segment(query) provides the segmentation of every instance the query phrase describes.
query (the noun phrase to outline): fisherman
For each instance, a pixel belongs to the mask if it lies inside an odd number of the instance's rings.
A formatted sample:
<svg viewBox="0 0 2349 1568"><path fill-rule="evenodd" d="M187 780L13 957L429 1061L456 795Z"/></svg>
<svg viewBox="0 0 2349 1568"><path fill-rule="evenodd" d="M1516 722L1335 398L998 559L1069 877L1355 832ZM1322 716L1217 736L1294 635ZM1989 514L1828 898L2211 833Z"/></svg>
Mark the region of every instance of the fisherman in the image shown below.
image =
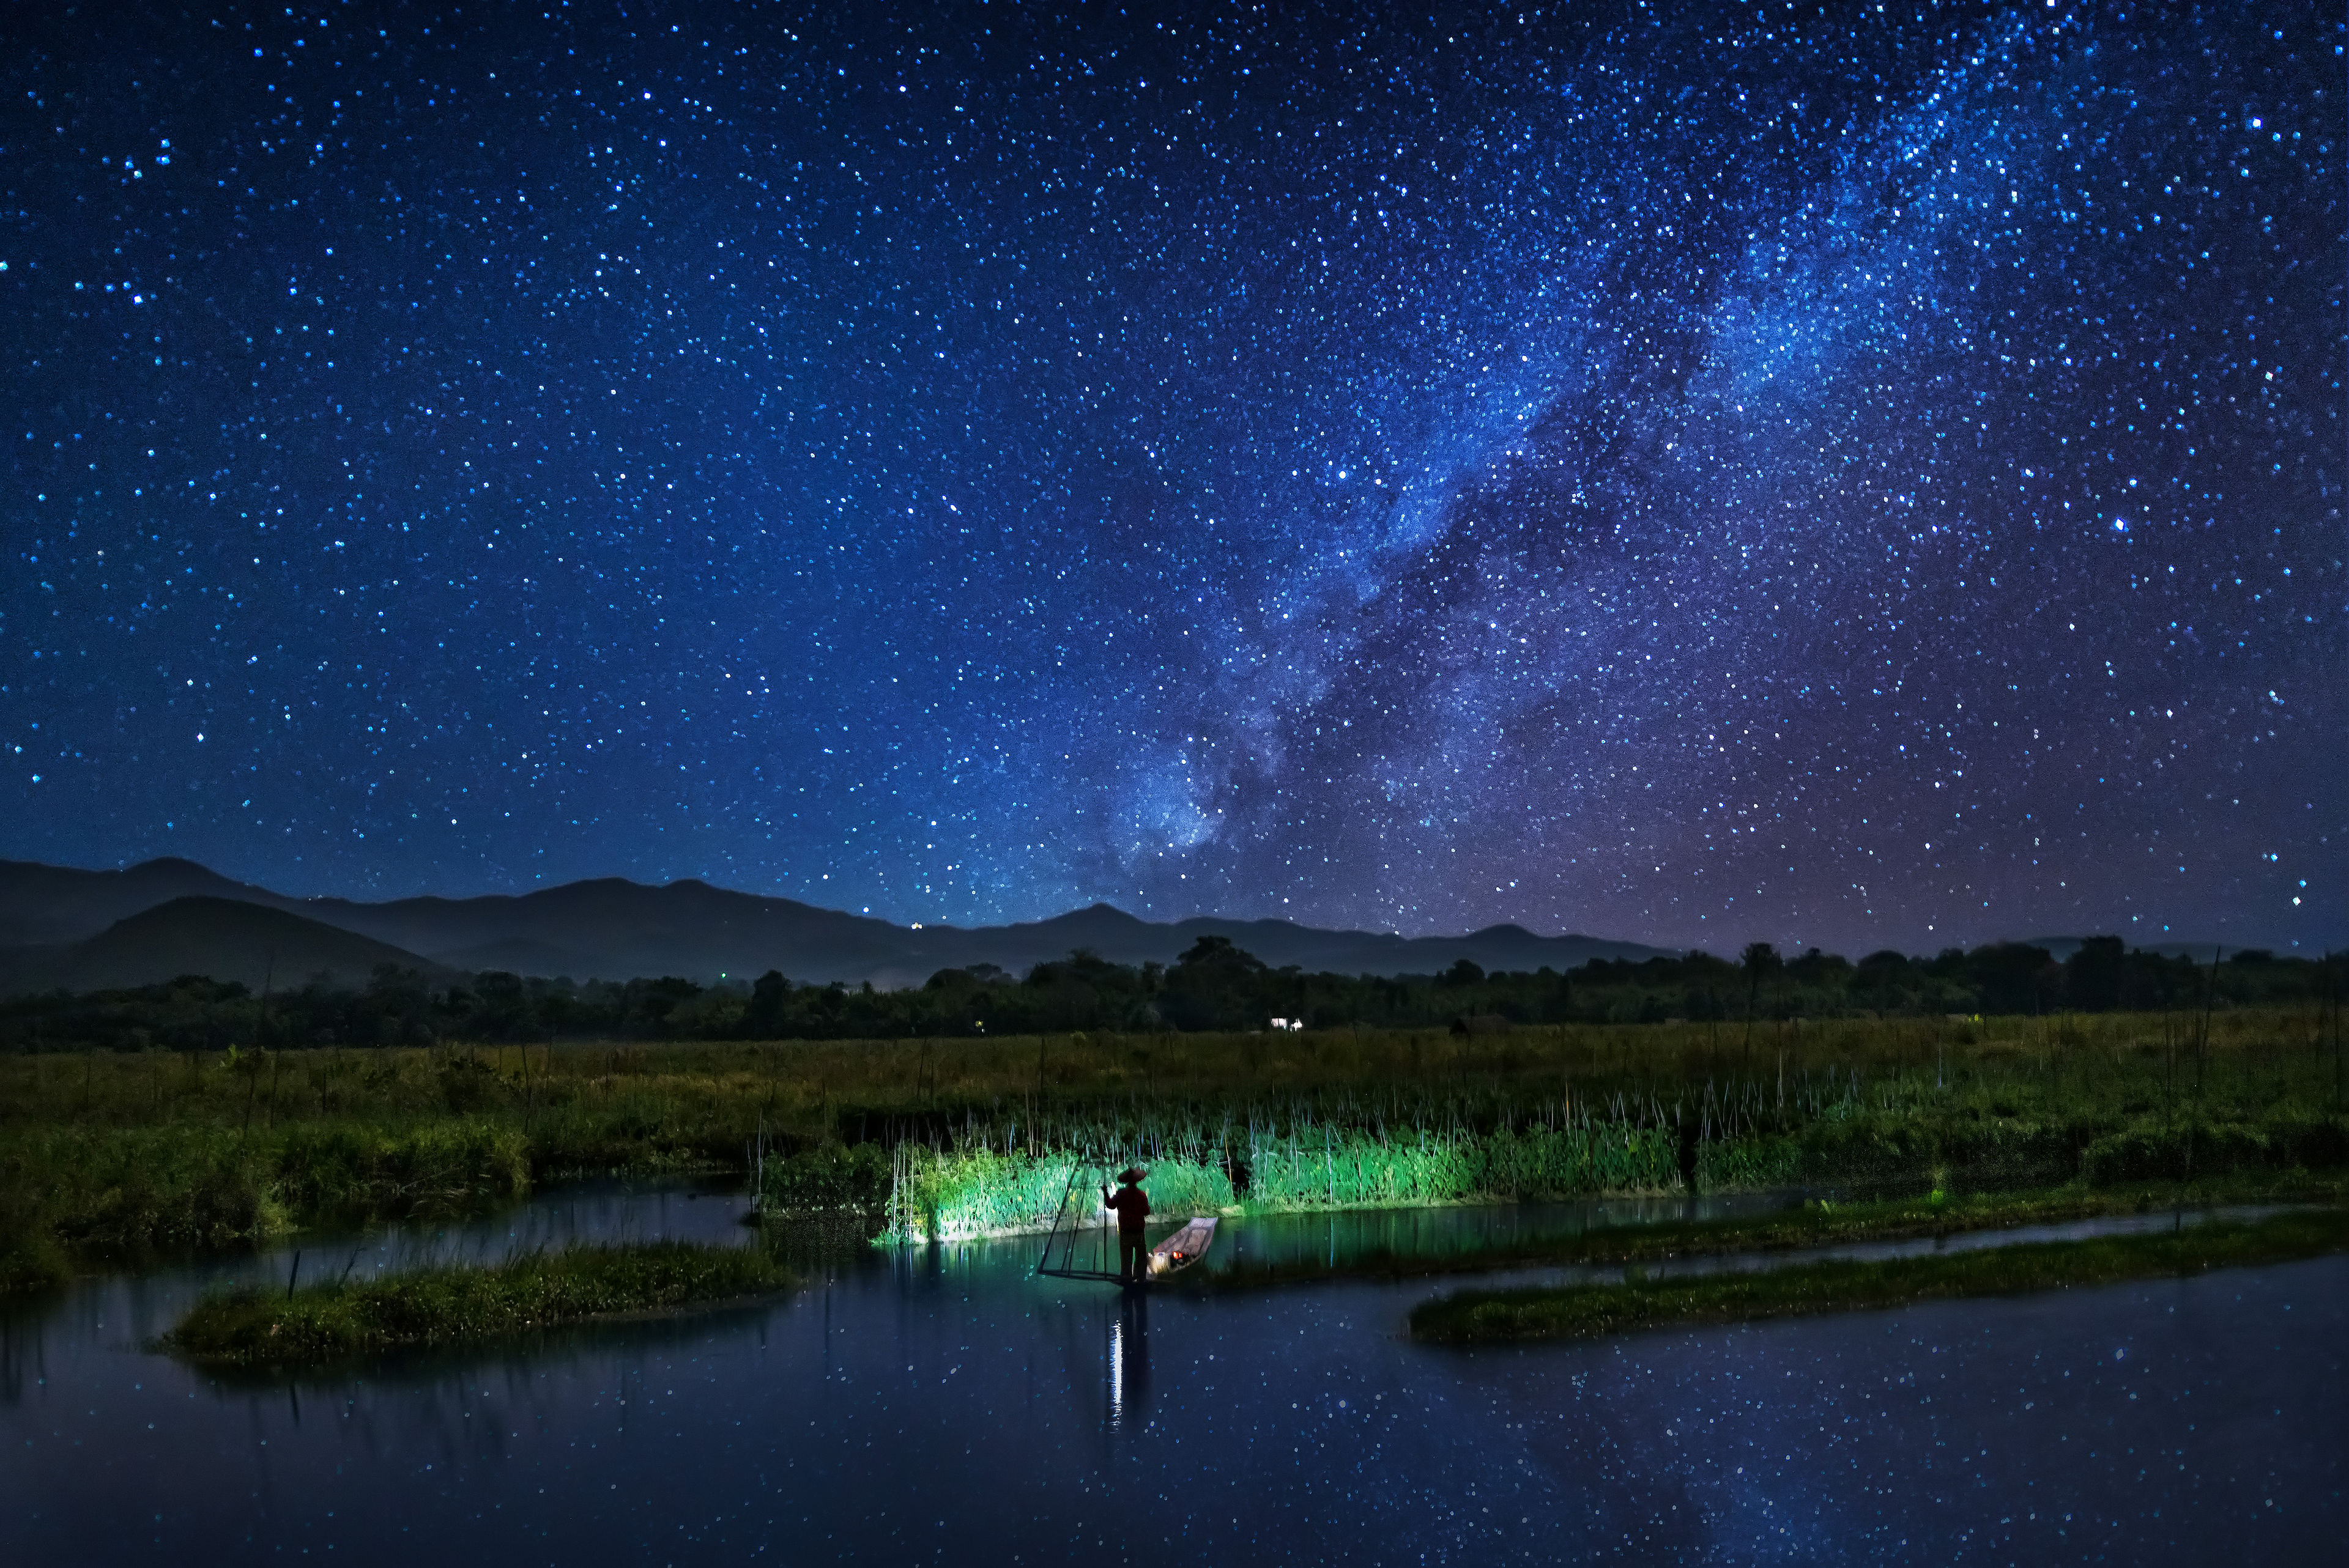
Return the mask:
<svg viewBox="0 0 2349 1568"><path fill-rule="evenodd" d="M1117 1212L1119 1230L1119 1280L1125 1284L1138 1284L1147 1279L1149 1262L1143 1230L1144 1220L1151 1212L1150 1202L1139 1184L1148 1175L1145 1169L1133 1166L1115 1177L1119 1185L1113 1194L1106 1184L1102 1189L1103 1205Z"/></svg>

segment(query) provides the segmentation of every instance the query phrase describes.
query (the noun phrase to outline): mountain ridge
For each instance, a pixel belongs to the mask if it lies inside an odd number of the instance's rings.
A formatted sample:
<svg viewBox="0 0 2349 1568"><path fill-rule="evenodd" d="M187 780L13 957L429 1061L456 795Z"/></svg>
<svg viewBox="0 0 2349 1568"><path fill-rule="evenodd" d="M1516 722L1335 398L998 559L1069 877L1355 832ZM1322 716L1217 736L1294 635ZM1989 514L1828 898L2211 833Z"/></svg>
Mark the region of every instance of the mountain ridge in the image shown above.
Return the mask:
<svg viewBox="0 0 2349 1568"><path fill-rule="evenodd" d="M1423 937L1309 927L1277 918L1247 921L1201 915L1173 923L1146 921L1102 901L1039 921L995 926L904 925L782 898L719 889L698 878L653 886L611 876L521 892L452 899L433 895L372 903L331 897L299 899L225 877L194 861L169 856L109 872L0 860L0 973L62 973L57 964L118 975L136 971L123 951L143 928L113 939L116 927L178 900L211 899L274 912L384 945L411 965L440 972L498 970L550 977L624 979L671 974L702 982L748 979L772 967L801 982L916 985L938 970L988 965L1016 974L1082 947L1117 964L1171 963L1203 935L1223 935L1272 966L1350 974L1434 973L1465 958L1487 969L1572 968L1595 957L1640 959L1672 951L1572 934L1546 937L1506 923L1459 936ZM322 939L305 935L304 951L334 957L329 973L355 959ZM239 979L253 959L222 950L206 963L237 968ZM94 955L68 959L65 953L106 937L115 944ZM239 915L239 941L263 929ZM202 953L173 934L170 952Z"/></svg>
<svg viewBox="0 0 2349 1568"><path fill-rule="evenodd" d="M0 992L124 990L192 975L243 985L255 993L297 989L315 981L345 987L361 985L382 965L419 971L438 984L457 978L451 968L404 950L282 909L205 893L173 898L130 914L80 942L0 949Z"/></svg>

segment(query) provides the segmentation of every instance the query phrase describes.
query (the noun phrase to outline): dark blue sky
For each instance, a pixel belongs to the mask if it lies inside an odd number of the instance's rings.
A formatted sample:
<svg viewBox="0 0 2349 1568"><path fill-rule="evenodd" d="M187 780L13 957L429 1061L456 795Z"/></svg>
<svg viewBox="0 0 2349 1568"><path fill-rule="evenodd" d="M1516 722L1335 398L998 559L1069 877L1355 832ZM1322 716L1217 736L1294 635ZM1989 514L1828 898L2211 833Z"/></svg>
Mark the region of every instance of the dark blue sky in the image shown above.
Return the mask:
<svg viewBox="0 0 2349 1568"><path fill-rule="evenodd" d="M1149 915L1266 914L1423 933L1503 922L1726 950L1754 937L1859 951L2094 930L2314 947L2349 938L2342 501L2344 24L2337 5L2080 7L2065 4L1387 8L888 6L302 6L212 18L111 5L5 27L0 288L11 404L0 634L0 855L101 866L176 852L291 892L472 893L594 875L689 876L911 921L1031 918L1100 897Z"/></svg>

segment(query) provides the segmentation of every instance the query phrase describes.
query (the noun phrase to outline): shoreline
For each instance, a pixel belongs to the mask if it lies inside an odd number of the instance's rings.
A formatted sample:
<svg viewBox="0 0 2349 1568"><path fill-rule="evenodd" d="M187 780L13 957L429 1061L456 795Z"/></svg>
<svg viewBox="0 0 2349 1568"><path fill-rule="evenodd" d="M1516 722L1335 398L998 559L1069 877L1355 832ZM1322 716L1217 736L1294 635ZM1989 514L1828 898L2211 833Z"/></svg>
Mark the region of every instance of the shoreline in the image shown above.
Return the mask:
<svg viewBox="0 0 2349 1568"><path fill-rule="evenodd" d="M2339 1181L2217 1185L2195 1188L2161 1186L2104 1191L2067 1187L1978 1194L1937 1203L1929 1198L1848 1203L1815 1202L1751 1216L1609 1225L1568 1235L1439 1254L1374 1253L1331 1264L1237 1264L1205 1273L1185 1282L1185 1289L1233 1293L1339 1279L1405 1280L1552 1266L1628 1265L1754 1253L1779 1253L1827 1245L1938 1238L2079 1221L2255 1203L2339 1204L2349 1193Z"/></svg>
<svg viewBox="0 0 2349 1568"><path fill-rule="evenodd" d="M1420 1343L1461 1346L1586 1340L1658 1328L1713 1326L1898 1307L1931 1300L2026 1295L2300 1260L2349 1250L2349 1208L2297 1211L2243 1224L2213 1220L2177 1233L2031 1243L1942 1255L1870 1262L1829 1261L1766 1271L1606 1284L1459 1293L1422 1303L1409 1315L1409 1336Z"/></svg>

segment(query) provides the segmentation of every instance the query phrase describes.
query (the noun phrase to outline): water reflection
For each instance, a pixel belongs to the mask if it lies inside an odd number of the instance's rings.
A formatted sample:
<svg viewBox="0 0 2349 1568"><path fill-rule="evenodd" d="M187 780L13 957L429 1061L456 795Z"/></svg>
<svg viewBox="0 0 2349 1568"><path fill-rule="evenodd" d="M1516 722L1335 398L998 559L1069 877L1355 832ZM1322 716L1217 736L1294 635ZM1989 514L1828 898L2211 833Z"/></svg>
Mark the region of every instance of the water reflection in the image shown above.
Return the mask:
<svg viewBox="0 0 2349 1568"><path fill-rule="evenodd" d="M40 1355L44 1339L38 1329L47 1303L36 1301L0 1306L0 1405L13 1406L22 1401L28 1378L37 1380L40 1375Z"/></svg>
<svg viewBox="0 0 2349 1568"><path fill-rule="evenodd" d="M52 1344L61 1345L70 1361L95 1348L112 1353L144 1353L205 1294L250 1284L275 1288L324 1277L363 1279L452 1262L487 1262L585 1243L676 1239L753 1244L761 1238L742 1222L748 1199L697 1182L578 1181L539 1194L500 1214L460 1222L379 1227L357 1233L305 1236L300 1243L244 1254L166 1261L140 1272L83 1275L59 1294L0 1305L0 1408L16 1405L47 1383L46 1361ZM535 1356L568 1337L596 1335L592 1327L503 1346L499 1354ZM387 1364L405 1368L446 1366L449 1358L401 1357ZM282 1374L263 1378L282 1385Z"/></svg>
<svg viewBox="0 0 2349 1568"><path fill-rule="evenodd" d="M1116 1303L1104 1313L1108 1339L1105 1359L1107 1400L1106 1427L1113 1436L1138 1427L1144 1420L1150 1396L1150 1367L1148 1336L1148 1289L1128 1288L1115 1291Z"/></svg>
<svg viewBox="0 0 2349 1568"><path fill-rule="evenodd" d="M1694 1197L1680 1195L1596 1199L1539 1203L1446 1206L1305 1213L1224 1220L1203 1266L1211 1270L1313 1263L1331 1266L1371 1257L1435 1258L1577 1236L1595 1230L1688 1220L1714 1220L1764 1213L1800 1205L1806 1192L1792 1191Z"/></svg>
<svg viewBox="0 0 2349 1568"><path fill-rule="evenodd" d="M2326 1561L2344 1530L2345 1259L2093 1291L1526 1350L1427 1352L1398 1333L1403 1313L1439 1285L1356 1281L1267 1293L1136 1292L1032 1276L1032 1241L893 1253L805 1243L800 1293L735 1315L595 1326L465 1356L412 1357L292 1380L226 1381L140 1350L130 1302L164 1321L202 1284L195 1275L84 1282L67 1296L0 1318L0 1535L6 1562L211 1561L280 1555L454 1568L538 1561L1195 1562L1198 1561L1553 1562L1610 1555L1800 1561L1849 1557L2197 1562L2225 1553ZM1256 1245L1331 1254L1328 1216L1247 1225ZM722 1203L672 1198L672 1217L734 1235ZM1569 1222L1570 1216L1450 1212L1467 1228ZM1444 1245L1444 1211L1394 1218ZM642 1193L635 1223L662 1212Z"/></svg>

